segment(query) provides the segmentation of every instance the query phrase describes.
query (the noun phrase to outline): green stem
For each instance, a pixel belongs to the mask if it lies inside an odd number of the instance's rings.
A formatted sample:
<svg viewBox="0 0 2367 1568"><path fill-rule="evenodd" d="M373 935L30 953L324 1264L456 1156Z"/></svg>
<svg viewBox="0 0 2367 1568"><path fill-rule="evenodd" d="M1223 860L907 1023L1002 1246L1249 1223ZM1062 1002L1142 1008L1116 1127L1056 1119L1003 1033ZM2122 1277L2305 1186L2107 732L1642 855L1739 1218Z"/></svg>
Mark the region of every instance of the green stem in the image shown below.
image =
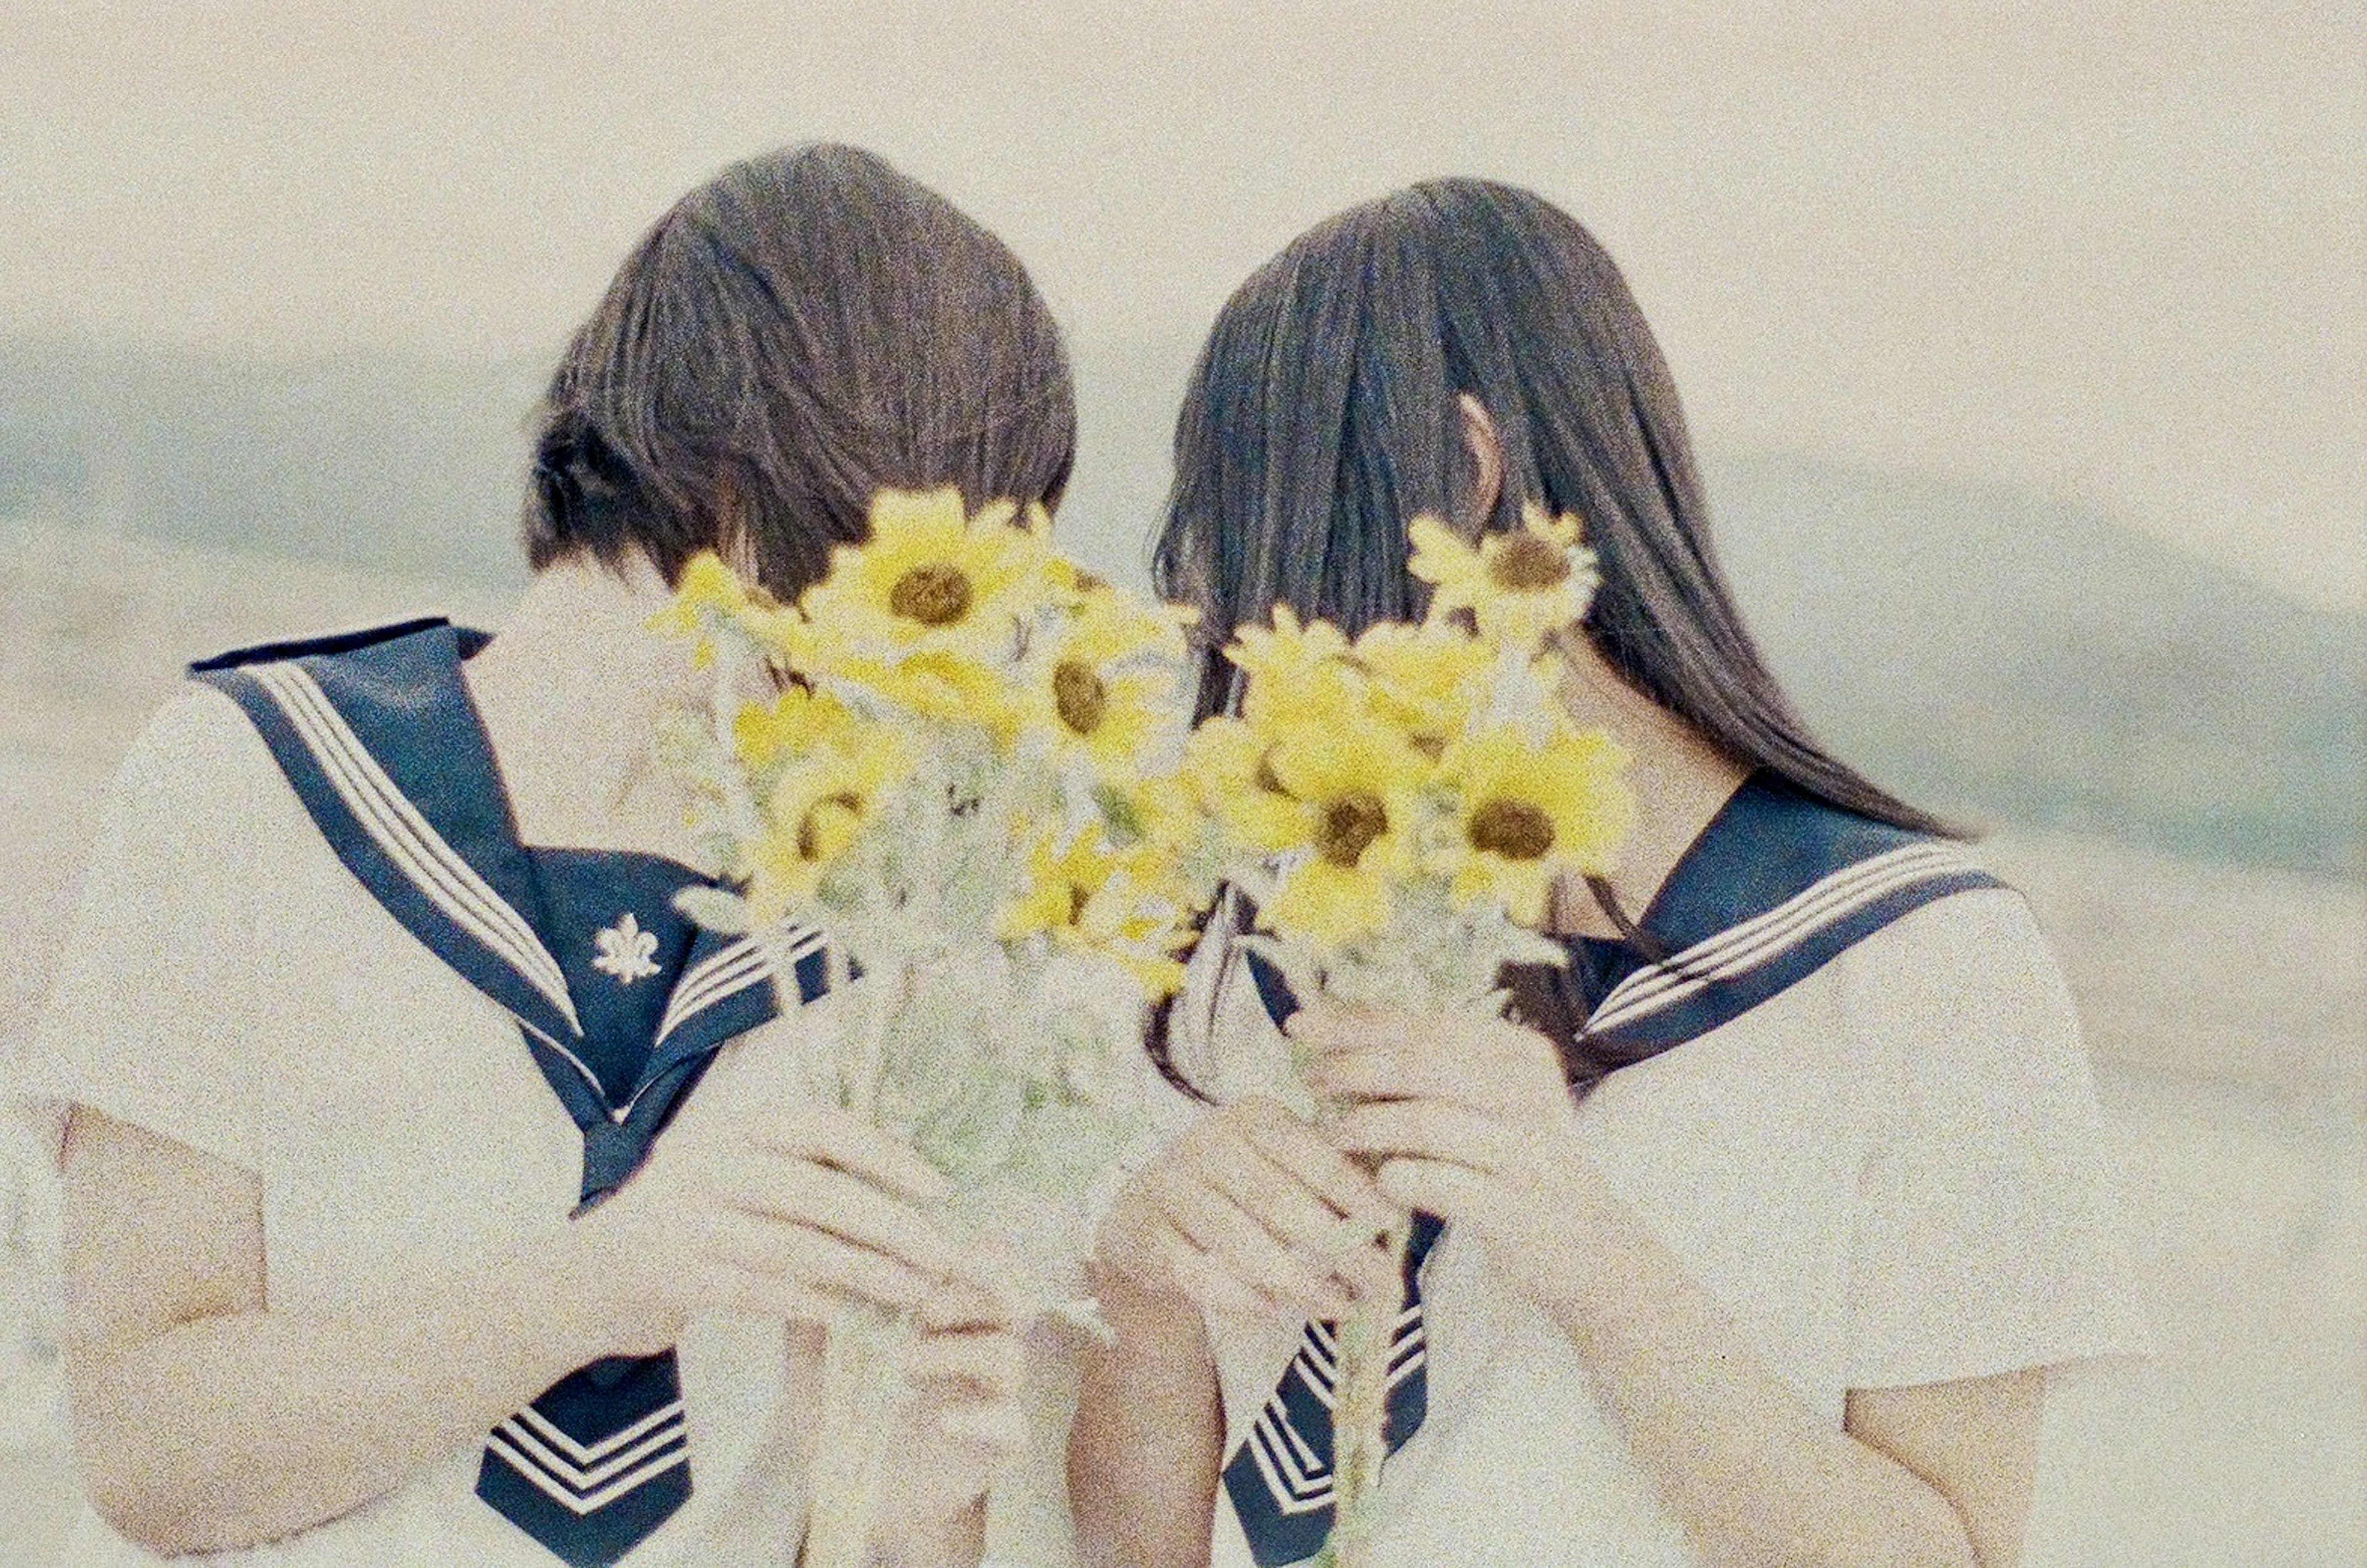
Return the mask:
<svg viewBox="0 0 2367 1568"><path fill-rule="evenodd" d="M1372 1504L1387 1453L1386 1426L1390 1358L1396 1322L1402 1304L1395 1292L1361 1297L1338 1326L1333 1434L1334 1525L1326 1548L1328 1561L1338 1568L1364 1568L1372 1528ZM1410 1225L1399 1220L1384 1237L1383 1245L1392 1258L1403 1259Z"/></svg>
<svg viewBox="0 0 2367 1568"><path fill-rule="evenodd" d="M822 1361L811 1496L800 1568L866 1568L872 1558L871 1534L886 1459L887 1438L903 1387L903 1353L912 1331L910 1320L868 1305L847 1308L832 1325Z"/></svg>
<svg viewBox="0 0 2367 1568"><path fill-rule="evenodd" d="M900 960L867 974L862 1017L854 1055L844 1063L842 1092L845 1108L867 1122L877 1118L887 1032L910 989L910 965Z"/></svg>

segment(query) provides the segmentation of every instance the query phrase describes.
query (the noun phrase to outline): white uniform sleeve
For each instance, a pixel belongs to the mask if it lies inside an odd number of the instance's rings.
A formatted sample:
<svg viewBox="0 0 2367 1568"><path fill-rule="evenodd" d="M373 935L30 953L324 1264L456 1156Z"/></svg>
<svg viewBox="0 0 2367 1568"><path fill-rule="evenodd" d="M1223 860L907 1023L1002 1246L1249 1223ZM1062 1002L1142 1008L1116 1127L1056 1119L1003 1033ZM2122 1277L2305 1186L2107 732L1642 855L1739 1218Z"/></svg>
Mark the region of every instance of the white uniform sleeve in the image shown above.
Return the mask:
<svg viewBox="0 0 2367 1568"><path fill-rule="evenodd" d="M2069 994L2024 900L2001 889L1950 896L1903 919L1852 953L1856 1015L1867 1020L1882 1085L1870 1156L1862 1173L1851 1269L1852 1343L1847 1379L1851 1387L1909 1386L2147 1348L2120 1229L2113 1168Z"/></svg>
<svg viewBox="0 0 2367 1568"><path fill-rule="evenodd" d="M55 1154L72 1105L88 1106L255 1172L266 1167L262 1111L272 1041L268 988L255 987L256 869L274 858L255 840L250 805L257 789L285 790L266 748L233 703L210 688L191 687L164 706L131 748L110 789L70 927L51 948L50 990L25 1043L11 1097Z"/></svg>

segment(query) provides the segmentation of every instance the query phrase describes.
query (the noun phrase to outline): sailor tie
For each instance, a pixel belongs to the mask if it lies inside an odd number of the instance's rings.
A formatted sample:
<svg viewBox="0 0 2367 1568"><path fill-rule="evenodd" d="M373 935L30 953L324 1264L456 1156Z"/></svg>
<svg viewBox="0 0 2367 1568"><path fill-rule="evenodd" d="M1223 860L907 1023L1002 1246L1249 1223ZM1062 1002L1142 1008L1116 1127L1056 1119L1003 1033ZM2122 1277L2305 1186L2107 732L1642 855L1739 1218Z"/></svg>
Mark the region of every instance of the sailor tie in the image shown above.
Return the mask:
<svg viewBox="0 0 2367 1568"><path fill-rule="evenodd" d="M1312 1558L1322 1547L1333 1524L1333 1410L1337 1375L1336 1324L1309 1322L1289 1366L1224 1469L1224 1483L1258 1568L1274 1568ZM1438 1218L1415 1214L1402 1271L1402 1305L1392 1332L1385 1423L1386 1448L1392 1453L1410 1437L1426 1416L1425 1340L1419 1281L1420 1268L1444 1228Z"/></svg>
<svg viewBox="0 0 2367 1568"><path fill-rule="evenodd" d="M674 1353L671 1350L650 1358L613 1358L581 1368L496 1427L488 1438L475 1491L481 1499L575 1568L605 1568L625 1555L680 1508L692 1494L684 1406Z"/></svg>

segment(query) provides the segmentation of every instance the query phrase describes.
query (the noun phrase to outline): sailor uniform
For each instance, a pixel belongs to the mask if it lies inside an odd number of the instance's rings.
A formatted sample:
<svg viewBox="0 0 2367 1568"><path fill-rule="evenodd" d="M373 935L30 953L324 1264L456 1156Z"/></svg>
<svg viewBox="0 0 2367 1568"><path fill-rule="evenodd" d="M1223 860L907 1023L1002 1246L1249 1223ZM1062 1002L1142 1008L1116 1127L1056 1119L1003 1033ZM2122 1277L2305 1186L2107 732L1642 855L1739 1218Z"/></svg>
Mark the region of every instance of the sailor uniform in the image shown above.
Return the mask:
<svg viewBox="0 0 2367 1568"><path fill-rule="evenodd" d="M1567 1042L1581 1021L1592 1051L1572 1058L1580 1137L1593 1168L1726 1313L1746 1341L1823 1419L1839 1427L1847 1390L1942 1382L2144 1348L2101 1149L2102 1130L2067 994L2023 901L1954 848L1821 804L1761 775L1739 789L1680 861L1640 923L1671 950L1654 961L1620 943L1573 939L1569 970L1510 976L1517 1014ZM1430 1224L1408 1275L1371 1559L1376 1565L1692 1565L1698 1561L1601 1406L1572 1344L1469 1240ZM1331 1517L1330 1344L1327 1325L1263 1325L1212 1318L1229 1431L1213 1535L1220 1568L1298 1562L1320 1548ZM1239 1089L1275 1058L1291 999L1269 969L1209 962L1200 982L1213 1027L1178 1056L1195 1082Z"/></svg>
<svg viewBox="0 0 2367 1568"><path fill-rule="evenodd" d="M61 1124L65 1105L85 1103L255 1173L262 1179L268 1298L277 1310L326 1311L369 1298L371 1283L469 1247L514 1246L549 1233L622 1184L690 1093L772 1107L827 1093L820 1006L777 1018L776 993L813 1001L823 981L818 941L791 946L796 972L780 979L756 943L693 929L672 902L697 875L662 857L520 845L492 752L459 671L482 636L428 622L209 660L134 747L114 790L78 915L18 1086ZM796 1540L795 1500L748 1461L777 1417L786 1348L782 1324L717 1319L692 1325L675 1349L582 1368L463 1452L347 1516L231 1561L280 1563L591 1564L770 1560ZM75 1543L75 1562L146 1561L91 1519Z"/></svg>

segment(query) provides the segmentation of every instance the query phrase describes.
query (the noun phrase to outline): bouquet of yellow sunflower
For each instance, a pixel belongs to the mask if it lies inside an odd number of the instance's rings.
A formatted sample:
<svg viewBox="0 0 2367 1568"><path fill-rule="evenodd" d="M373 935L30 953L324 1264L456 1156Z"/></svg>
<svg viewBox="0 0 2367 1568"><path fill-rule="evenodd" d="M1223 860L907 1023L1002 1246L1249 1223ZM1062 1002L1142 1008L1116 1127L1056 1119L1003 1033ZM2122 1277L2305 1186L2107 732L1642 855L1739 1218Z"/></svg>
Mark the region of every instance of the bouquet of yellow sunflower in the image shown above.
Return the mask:
<svg viewBox="0 0 2367 1568"><path fill-rule="evenodd" d="M1239 715L1205 720L1190 739L1188 772L1222 877L1253 902L1259 929L1241 942L1277 969L1297 995L1410 1011L1502 1011L1497 977L1509 963L1565 964L1567 953L1538 932L1557 879L1603 874L1633 822L1622 750L1603 731L1580 731L1558 699L1551 640L1585 614L1596 579L1577 520L1528 506L1519 528L1467 544L1433 517L1411 522L1412 571L1434 588L1421 624L1381 623L1354 638L1277 607L1271 626L1244 629L1227 653L1247 676ZM1336 1523L1321 1561L1353 1564L1369 1525L1366 1510L1383 1458L1388 1367L1397 1302L1364 1302L1340 1326L1332 1467ZM1400 1233L1382 1241L1401 1254Z"/></svg>
<svg viewBox="0 0 2367 1568"><path fill-rule="evenodd" d="M950 1218L1010 1258L1007 1290L1036 1311L1082 1312L1082 1262L1093 1242L1082 1194L1120 1146L1131 1122L1119 1098L1147 1000L1172 989L1199 883L1187 874L1180 767L1184 729L1172 694L1183 638L1177 614L1133 603L1055 554L1045 513L997 502L970 514L957 490L877 496L866 544L835 549L830 571L792 606L774 602L708 554L690 562L660 624L695 640L695 660L714 677L708 711L674 716L661 752L694 789L694 823L732 887L685 895L685 911L708 927L751 933L769 947L781 982L819 952L845 1011L834 1065L841 1105L904 1137L953 1182ZM823 1374L824 1426L806 1561L828 1567L862 1562L907 1323L853 1310L832 1325Z"/></svg>

